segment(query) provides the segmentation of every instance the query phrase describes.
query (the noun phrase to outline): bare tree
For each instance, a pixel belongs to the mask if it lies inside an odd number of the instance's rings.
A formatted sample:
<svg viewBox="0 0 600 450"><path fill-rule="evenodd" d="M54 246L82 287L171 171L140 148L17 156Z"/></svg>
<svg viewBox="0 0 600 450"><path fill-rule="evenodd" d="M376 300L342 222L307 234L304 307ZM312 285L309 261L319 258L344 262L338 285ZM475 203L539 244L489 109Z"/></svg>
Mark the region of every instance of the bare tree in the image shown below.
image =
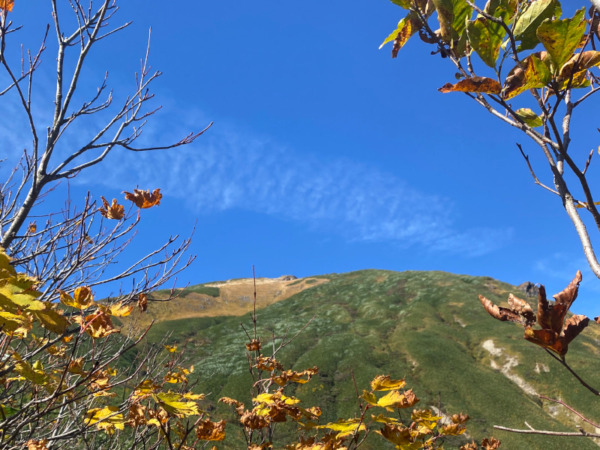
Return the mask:
<svg viewBox="0 0 600 450"><path fill-rule="evenodd" d="M191 240L176 236L117 272L107 270L129 244L140 221L140 209L160 203L160 190L127 193L134 204L128 211L118 203L89 195L80 202L68 198L60 210L49 212L40 209L40 204L51 195L63 195L59 186L106 159L111 152L137 152L169 150L192 143L207 129L189 134L175 142L147 146L137 145L144 128L159 108L149 106L153 96L148 88L160 74L149 67L149 43L129 94L117 101L108 85L108 74L93 93L83 91L83 70L97 45L117 45L113 37L132 23L117 23L118 0L51 0L52 14L39 47L13 60L19 45L19 27L10 20L14 0L0 1L0 91L1 101L17 103L25 116L31 140L7 178L0 185L0 271L0 381L5 388L0 392L0 448L63 448L67 441L79 448L114 447L117 437L129 447L156 448L166 441L173 447L165 406L156 395L154 403L142 394L129 395L142 380L162 387L164 373L185 373L171 356L160 356L159 347L150 347L136 353L144 335L119 334L110 318L127 314L135 302L145 309L146 294L189 265L194 258L185 255ZM53 110L45 120L34 114L36 96L40 89L37 81L40 75L55 77L56 87L53 97ZM60 146L70 132L77 131L91 115L98 125L87 140L66 153ZM127 283L128 289L118 288L116 294L102 303L94 302L92 288L112 282ZM128 411L134 423L125 440L114 435L115 419ZM135 426L140 414L157 418L158 427ZM114 407L90 408L119 393L123 396ZM48 55L48 40L56 39L56 55ZM116 369L120 358L128 355L129 366ZM5 149L2 164L8 164L6 155L15 150ZM192 425L178 425L188 434ZM57 308L59 296L66 310ZM134 406L139 413L137 417L131 416Z"/></svg>

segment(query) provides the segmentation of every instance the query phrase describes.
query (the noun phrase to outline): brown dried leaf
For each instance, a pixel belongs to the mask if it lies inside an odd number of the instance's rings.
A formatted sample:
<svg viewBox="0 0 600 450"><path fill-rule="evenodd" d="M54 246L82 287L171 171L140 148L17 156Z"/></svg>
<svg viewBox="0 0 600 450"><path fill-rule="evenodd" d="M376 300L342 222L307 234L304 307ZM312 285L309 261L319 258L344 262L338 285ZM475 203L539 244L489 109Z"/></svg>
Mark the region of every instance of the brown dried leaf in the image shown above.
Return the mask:
<svg viewBox="0 0 600 450"><path fill-rule="evenodd" d="M515 296L511 293L508 298L508 302L511 310L517 313L522 316L525 320L525 325L531 325L536 322L536 317L530 305L525 301Z"/></svg>
<svg viewBox="0 0 600 450"><path fill-rule="evenodd" d="M524 339L555 352L562 356L566 354L567 348L565 348L563 341L560 337L560 335L552 330L548 329L534 330L530 327L526 327L524 335Z"/></svg>
<svg viewBox="0 0 600 450"><path fill-rule="evenodd" d="M124 206L118 204L116 199L113 199L110 206L108 202L102 195L101 199L103 203L103 207L100 207L99 211L102 216L108 219L112 219L119 220L124 217Z"/></svg>
<svg viewBox="0 0 600 450"><path fill-rule="evenodd" d="M590 68L600 64L600 51L595 51L591 50L575 54L564 64L560 70L559 77L563 79L567 79L581 71L585 71Z"/></svg>
<svg viewBox="0 0 600 450"><path fill-rule="evenodd" d="M478 445L474 442L472 442L461 446L459 450L477 450L479 449Z"/></svg>
<svg viewBox="0 0 600 450"><path fill-rule="evenodd" d="M197 437L201 440L210 441L221 441L225 439L225 421L213 422L207 419L207 420L200 421L196 429L196 433Z"/></svg>
<svg viewBox="0 0 600 450"><path fill-rule="evenodd" d="M566 305L566 309L568 310L573 302L576 298L578 293L579 285L582 280L582 275L580 271L577 271L576 275L569 285L562 291L558 294L554 295L554 300L555 298L557 304L562 304Z"/></svg>
<svg viewBox="0 0 600 450"><path fill-rule="evenodd" d="M260 351L261 347L261 344L259 340L257 339L252 339L247 345L246 343L246 347L248 351Z"/></svg>
<svg viewBox="0 0 600 450"><path fill-rule="evenodd" d="M565 324L561 336L565 350L565 353L570 342L576 337L586 328L589 323L589 318L584 315L573 315L565 321Z"/></svg>
<svg viewBox="0 0 600 450"><path fill-rule="evenodd" d="M461 413L457 414L455 414L451 416L451 421L456 424L462 424L466 423L469 419L470 418L467 414Z"/></svg>
<svg viewBox="0 0 600 450"><path fill-rule="evenodd" d="M481 443L482 448L485 450L495 450L499 448L501 444L502 443L498 440L492 437L488 438L485 438Z"/></svg>
<svg viewBox="0 0 600 450"><path fill-rule="evenodd" d="M493 317L501 321L510 321L520 323L522 323L522 320L519 314L507 308L500 307L491 302L490 300L479 294L480 301L486 311Z"/></svg>
<svg viewBox="0 0 600 450"><path fill-rule="evenodd" d="M538 292L538 297L537 320L538 324L544 329L551 329L550 308L548 303L544 286L540 285ZM560 329L557 331L560 332Z"/></svg>
<svg viewBox="0 0 600 450"><path fill-rule="evenodd" d="M265 416L259 415L255 413L250 411L245 411L242 415L240 419L240 423L245 427L249 429L258 429L268 427L270 423Z"/></svg>
<svg viewBox="0 0 600 450"><path fill-rule="evenodd" d="M544 287L540 286L538 297L538 308L537 321L542 328L551 330L557 333L561 333L566 315L570 307L577 296L579 284L583 278L579 270L570 284L562 291L554 296L556 301L551 306L547 300Z"/></svg>
<svg viewBox="0 0 600 450"><path fill-rule="evenodd" d="M141 293L140 295L139 293L137 304L141 312L145 312L147 309L147 295L143 293Z"/></svg>
<svg viewBox="0 0 600 450"><path fill-rule="evenodd" d="M151 194L149 190L142 190L134 189L133 193L128 192L124 192L126 199L131 201L136 204L139 208L148 208L159 205L163 194L160 193L160 189L155 189Z"/></svg>
<svg viewBox="0 0 600 450"><path fill-rule="evenodd" d="M474 76L462 80L455 84L447 83L437 90L443 93L456 92L469 92L491 94L500 94L502 87L497 81L490 78Z"/></svg>

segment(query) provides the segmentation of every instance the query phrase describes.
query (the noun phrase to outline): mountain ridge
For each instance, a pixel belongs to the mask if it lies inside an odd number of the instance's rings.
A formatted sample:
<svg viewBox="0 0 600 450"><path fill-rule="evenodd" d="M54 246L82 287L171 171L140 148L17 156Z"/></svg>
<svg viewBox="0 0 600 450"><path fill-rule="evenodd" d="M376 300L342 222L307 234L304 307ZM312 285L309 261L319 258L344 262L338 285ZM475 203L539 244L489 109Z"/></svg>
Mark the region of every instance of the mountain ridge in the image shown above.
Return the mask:
<svg viewBox="0 0 600 450"><path fill-rule="evenodd" d="M476 296L482 294L497 304L505 304L509 293L521 294L518 288L489 277L476 277L439 272L412 271L398 272L370 269L362 271L309 277L329 280L308 287L293 295L258 310L258 332L266 349L280 344L282 339L273 336L298 336L276 355L288 369L300 370L317 365L321 373L307 384L296 388L295 394L308 406L319 405L326 411L322 420L353 417L356 412L356 396L353 378L361 390L375 375L388 374L397 378L403 377L423 401L418 407L439 407L447 413L464 412L472 417L468 429L474 439L493 435L505 443L503 448L564 448L565 440L536 436L516 435L492 429L494 424L526 429L525 422L538 429L571 430L587 426L566 409L540 399L539 394L559 398L592 418L600 416L600 408L591 401L592 396L540 348L522 339L523 330L514 324L497 322L484 311ZM244 345L246 338L239 322L251 325L251 317L247 314L235 317L210 316L158 322L149 333L149 340L158 341L171 332L170 340L186 348L186 358L195 365L199 389L213 394L206 407L228 417L230 433L236 435L235 419L226 408L215 402L222 395L250 402ZM592 324L572 344L567 358L583 378L593 383L600 370L599 354L600 326ZM597 448L592 440L580 438L578 448ZM376 441L369 448L384 448Z"/></svg>

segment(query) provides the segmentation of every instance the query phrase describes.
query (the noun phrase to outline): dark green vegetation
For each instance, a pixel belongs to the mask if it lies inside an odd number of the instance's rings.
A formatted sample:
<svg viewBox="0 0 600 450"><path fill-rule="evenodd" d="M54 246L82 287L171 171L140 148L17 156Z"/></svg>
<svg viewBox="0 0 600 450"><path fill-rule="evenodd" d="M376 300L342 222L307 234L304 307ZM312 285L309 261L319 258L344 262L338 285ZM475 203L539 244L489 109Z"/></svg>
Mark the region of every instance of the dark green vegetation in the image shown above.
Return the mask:
<svg viewBox="0 0 600 450"><path fill-rule="evenodd" d="M513 323L502 323L490 317L479 304L478 293L499 304L505 304L509 291L523 297L516 287L485 277L473 277L437 272L395 272L369 270L328 276L329 282L309 289L257 312L264 353L270 354L272 335L292 337L309 322L300 335L276 355L287 368L300 370L317 365L321 372L307 384L299 387L295 393L306 407L318 405L324 412L322 422L357 416L357 403L352 373L360 391L379 373L405 379L421 400L417 407L441 406L444 413L469 413L468 432L476 440L492 435L502 441L505 449L531 449L598 448L591 440L519 435L493 430L493 424L526 429L525 422L538 429L575 431L581 424L563 407L540 400L535 393L562 399L591 418L600 420L600 403L542 349L522 339L523 329ZM222 396L235 397L249 405L251 384L244 345L247 339L239 323L251 330L251 316L191 319L157 323L150 332L149 338L156 341L172 331L172 339L186 345L186 357L195 367L199 391L209 393L214 418L229 417L228 434L236 435L235 419L229 409L215 402ZM599 326L593 323L570 346L567 361L591 384L600 387ZM383 440L373 435L372 448L386 448Z"/></svg>

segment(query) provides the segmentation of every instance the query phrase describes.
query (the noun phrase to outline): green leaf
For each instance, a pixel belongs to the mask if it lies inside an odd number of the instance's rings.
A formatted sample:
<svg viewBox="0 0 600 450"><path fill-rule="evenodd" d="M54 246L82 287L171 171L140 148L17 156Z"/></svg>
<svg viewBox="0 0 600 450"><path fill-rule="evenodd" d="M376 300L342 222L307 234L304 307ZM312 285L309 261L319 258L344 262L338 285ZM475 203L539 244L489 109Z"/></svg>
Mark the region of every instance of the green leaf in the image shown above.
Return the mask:
<svg viewBox="0 0 600 450"><path fill-rule="evenodd" d="M572 56L575 50L579 47L586 29L587 23L584 19L585 8L578 10L574 17L570 19L558 20L552 20L546 19L537 29L536 34L550 55L552 63L553 73L557 74L562 67Z"/></svg>
<svg viewBox="0 0 600 450"><path fill-rule="evenodd" d="M532 127L538 127L543 125L542 119L529 108L521 108L517 110L516 109L515 113L523 122Z"/></svg>
<svg viewBox="0 0 600 450"><path fill-rule="evenodd" d="M559 17L562 11L559 3L555 0L536 0L531 3L517 19L513 32L515 39L521 42L518 51L532 49L540 42L535 32L539 26L545 19L549 19L555 16Z"/></svg>
<svg viewBox="0 0 600 450"><path fill-rule="evenodd" d="M511 23L516 13L519 0L489 0L484 8L484 12L495 17L502 17L505 19L505 23Z"/></svg>
<svg viewBox="0 0 600 450"><path fill-rule="evenodd" d="M433 0L434 5L438 14L438 20L440 24L441 35L442 39L452 47L460 38L465 31L466 27L466 22L472 13L472 9L465 0Z"/></svg>
<svg viewBox="0 0 600 450"><path fill-rule="evenodd" d="M466 28L469 41L471 46L484 62L488 66L493 68L495 67L503 37L506 33L505 29L500 25L484 18L478 18L477 20L468 23Z"/></svg>

